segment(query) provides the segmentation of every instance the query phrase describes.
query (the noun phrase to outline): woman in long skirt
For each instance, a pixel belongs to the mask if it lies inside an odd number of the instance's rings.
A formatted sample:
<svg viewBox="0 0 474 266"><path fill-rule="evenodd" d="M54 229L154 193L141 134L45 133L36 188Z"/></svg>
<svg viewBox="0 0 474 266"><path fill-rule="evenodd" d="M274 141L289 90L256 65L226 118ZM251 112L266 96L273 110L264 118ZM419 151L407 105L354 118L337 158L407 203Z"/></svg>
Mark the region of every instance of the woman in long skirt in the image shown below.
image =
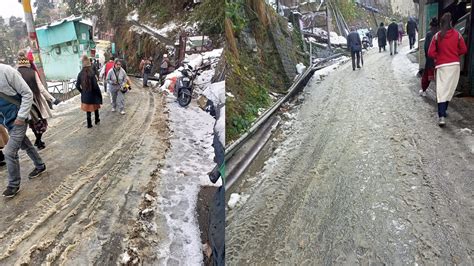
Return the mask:
<svg viewBox="0 0 474 266"><path fill-rule="evenodd" d="M436 84L439 122L438 123L440 127L445 126L446 111L457 87L460 75L460 56L466 54L467 48L464 40L461 34L452 28L452 18L451 13L448 12L443 15L440 21L440 32L436 33L432 39L427 55L435 60L436 76Z"/></svg>
<svg viewBox="0 0 474 266"><path fill-rule="evenodd" d="M78 75L76 83L76 87L81 93L81 109L86 112L87 126L88 128L92 128L92 112L94 112L96 125L100 123L99 110L101 106L102 102L102 96L97 80L96 76L92 68L91 63L88 57L84 55L82 58L82 63L83 67Z"/></svg>

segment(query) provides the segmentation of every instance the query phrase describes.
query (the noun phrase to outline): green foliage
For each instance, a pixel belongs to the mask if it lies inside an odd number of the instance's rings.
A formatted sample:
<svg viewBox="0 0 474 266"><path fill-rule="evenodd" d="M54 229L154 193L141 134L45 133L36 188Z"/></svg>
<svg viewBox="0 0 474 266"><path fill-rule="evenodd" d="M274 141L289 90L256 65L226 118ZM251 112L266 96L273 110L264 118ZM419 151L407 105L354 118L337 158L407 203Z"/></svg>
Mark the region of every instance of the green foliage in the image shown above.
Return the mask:
<svg viewBox="0 0 474 266"><path fill-rule="evenodd" d="M206 0L195 8L192 17L193 22L197 22L202 32L207 35L220 35L224 33L224 18L225 20L224 4L223 0Z"/></svg>
<svg viewBox="0 0 474 266"><path fill-rule="evenodd" d="M242 0L226 0L225 3L225 12L226 18L228 18L232 21L232 25L233 29L236 34L236 35L240 34L241 30L246 27L247 23L247 21L245 18L244 5L244 1Z"/></svg>
<svg viewBox="0 0 474 266"><path fill-rule="evenodd" d="M357 8L354 2L353 1L341 0L336 0L335 3L338 7L342 14L345 19L350 22L357 18L358 15Z"/></svg>

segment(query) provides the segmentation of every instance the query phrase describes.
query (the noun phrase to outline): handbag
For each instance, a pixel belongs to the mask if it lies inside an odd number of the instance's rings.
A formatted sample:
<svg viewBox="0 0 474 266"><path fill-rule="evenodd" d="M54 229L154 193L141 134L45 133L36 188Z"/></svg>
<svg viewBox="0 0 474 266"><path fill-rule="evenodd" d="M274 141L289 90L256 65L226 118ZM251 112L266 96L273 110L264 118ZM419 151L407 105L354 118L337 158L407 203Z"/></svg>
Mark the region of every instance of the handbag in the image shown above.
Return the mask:
<svg viewBox="0 0 474 266"><path fill-rule="evenodd" d="M42 118L41 114L37 106L33 101L32 106L30 112L30 119L27 119L30 121L34 123L36 123L43 119ZM10 96L5 94L2 92L0 92L0 98L2 98L12 104L16 105L18 109L21 105L21 101L19 101Z"/></svg>

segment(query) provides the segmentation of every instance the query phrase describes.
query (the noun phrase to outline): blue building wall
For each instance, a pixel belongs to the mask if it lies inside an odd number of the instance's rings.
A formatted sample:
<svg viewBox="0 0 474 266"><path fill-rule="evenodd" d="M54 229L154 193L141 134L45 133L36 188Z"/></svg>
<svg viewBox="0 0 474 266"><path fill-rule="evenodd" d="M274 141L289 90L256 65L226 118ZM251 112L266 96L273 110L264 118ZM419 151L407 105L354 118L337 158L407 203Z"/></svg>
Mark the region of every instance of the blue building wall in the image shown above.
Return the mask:
<svg viewBox="0 0 474 266"><path fill-rule="evenodd" d="M80 22L80 18L70 21L63 21L62 23L36 29L39 44L46 77L49 80L66 80L75 79L81 68L81 61L80 59L83 54L90 56L90 50L96 46L90 37L90 30L91 26Z"/></svg>

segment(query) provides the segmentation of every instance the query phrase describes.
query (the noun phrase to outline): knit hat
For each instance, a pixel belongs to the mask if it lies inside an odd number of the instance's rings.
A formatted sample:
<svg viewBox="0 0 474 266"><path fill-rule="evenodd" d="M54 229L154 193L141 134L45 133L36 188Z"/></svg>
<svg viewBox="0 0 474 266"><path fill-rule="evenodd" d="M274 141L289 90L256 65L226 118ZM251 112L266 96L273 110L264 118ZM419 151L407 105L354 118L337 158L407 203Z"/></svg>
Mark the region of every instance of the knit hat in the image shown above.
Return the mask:
<svg viewBox="0 0 474 266"><path fill-rule="evenodd" d="M85 67L90 67L91 65L91 63L89 57L87 55L83 55L81 59L82 63L82 66Z"/></svg>
<svg viewBox="0 0 474 266"><path fill-rule="evenodd" d="M19 67L24 66L30 67L31 66L30 62L23 51L21 51L18 53L17 64Z"/></svg>

